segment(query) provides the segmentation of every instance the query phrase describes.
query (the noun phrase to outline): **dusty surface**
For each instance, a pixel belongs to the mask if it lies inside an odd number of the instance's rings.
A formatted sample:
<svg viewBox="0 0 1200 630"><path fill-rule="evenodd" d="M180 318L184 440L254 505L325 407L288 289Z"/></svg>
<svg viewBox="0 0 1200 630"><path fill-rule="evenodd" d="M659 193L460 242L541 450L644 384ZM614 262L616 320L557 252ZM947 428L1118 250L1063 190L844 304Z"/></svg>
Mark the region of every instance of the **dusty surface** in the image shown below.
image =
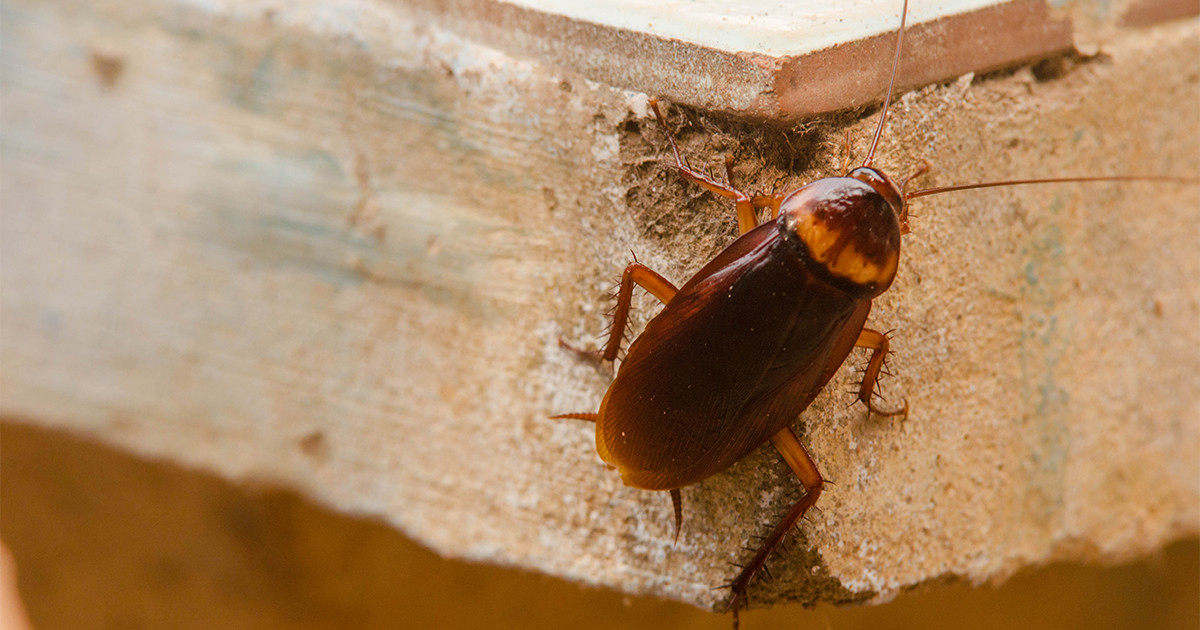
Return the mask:
<svg viewBox="0 0 1200 630"><path fill-rule="evenodd" d="M3 414L96 436L117 446L243 480L264 479L300 490L341 511L376 515L445 555L533 568L567 578L713 606L749 538L767 528L796 493L781 463L766 449L685 493L684 533L672 546L669 498L624 488L595 458L588 426L545 419L551 413L595 409L608 377L557 348L557 337L586 340L603 329L608 290L630 253L679 283L733 237L730 208L679 182L666 167L662 132L646 119L645 97L473 43L405 5L212 5L197 3L12 3L4 3L0 88L3 96L0 364ZM842 393L856 377L848 367L796 425L832 486L769 584L754 586L754 602L883 599L913 585L956 577L985 582L1049 560L1128 559L1200 530L1199 299L1200 221L1194 188L1123 183L966 193L918 201L896 284L877 304L870 325L896 332L888 396L911 404L908 420L866 420ZM1093 60L1070 59L924 90L899 99L876 164L897 175L928 159L935 168L918 186L1036 175L1119 173L1194 174L1200 155L1199 31L1191 22L1122 33ZM728 152L746 188L788 186L839 169L846 122L861 160L875 119L846 117L777 128L677 106L670 117L694 163L717 167ZM652 298L640 299L639 322L652 312Z"/></svg>

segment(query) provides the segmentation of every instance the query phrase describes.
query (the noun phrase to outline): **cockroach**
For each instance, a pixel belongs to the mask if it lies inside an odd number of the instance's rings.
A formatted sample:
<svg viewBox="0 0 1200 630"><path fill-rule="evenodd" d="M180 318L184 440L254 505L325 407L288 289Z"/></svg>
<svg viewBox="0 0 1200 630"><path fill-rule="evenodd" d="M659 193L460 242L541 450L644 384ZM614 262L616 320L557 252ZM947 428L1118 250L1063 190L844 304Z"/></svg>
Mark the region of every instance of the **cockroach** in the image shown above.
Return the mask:
<svg viewBox="0 0 1200 630"><path fill-rule="evenodd" d="M560 341L568 350L614 362L626 328L635 283L666 305L632 342L597 412L554 416L595 422L598 456L618 471L627 486L671 493L677 538L682 520L681 489L724 470L770 440L806 491L763 541L751 559L728 585L735 629L739 607L746 599L747 587L790 530L819 499L825 481L791 426L838 370L855 347L871 350L856 397L870 412L883 416L906 415L907 402L895 408L881 408L871 399L890 347L889 336L865 326L873 301L890 287L897 272L902 235L909 232L907 201L919 197L967 189L1046 183L1113 181L1167 181L1194 184L1200 180L1157 176L1073 177L999 181L903 191L911 176L898 184L872 165L894 90L902 50L908 0L904 0L891 77L870 149L863 164L840 177L821 178L786 194L748 195L735 187L728 162L726 183L690 167L684 160L656 101L649 104L670 142L675 167L683 178L735 203L739 237L680 287L635 260L622 273L609 339L600 351L585 352ZM770 209L770 220L759 224L757 211Z"/></svg>

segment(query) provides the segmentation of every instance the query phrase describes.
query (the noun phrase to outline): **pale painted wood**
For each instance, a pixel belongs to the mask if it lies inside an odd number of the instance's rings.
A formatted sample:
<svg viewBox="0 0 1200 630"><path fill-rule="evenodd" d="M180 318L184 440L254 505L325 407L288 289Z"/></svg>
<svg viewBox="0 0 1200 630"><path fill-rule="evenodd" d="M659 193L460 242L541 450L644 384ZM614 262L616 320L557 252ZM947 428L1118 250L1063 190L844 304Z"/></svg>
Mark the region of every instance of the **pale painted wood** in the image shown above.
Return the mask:
<svg viewBox="0 0 1200 630"><path fill-rule="evenodd" d="M576 19L693 43L713 49L778 56L801 56L833 46L894 32L900 19L902 0L861 0L834 2L815 0L784 2L769 0L744 0L734 3L717 0L667 0L656 2L641 0L618 0L610 2L577 2L569 0L516 0L513 4ZM912 26L938 19L1003 4L996 0L952 0L933 3L912 2L907 22Z"/></svg>

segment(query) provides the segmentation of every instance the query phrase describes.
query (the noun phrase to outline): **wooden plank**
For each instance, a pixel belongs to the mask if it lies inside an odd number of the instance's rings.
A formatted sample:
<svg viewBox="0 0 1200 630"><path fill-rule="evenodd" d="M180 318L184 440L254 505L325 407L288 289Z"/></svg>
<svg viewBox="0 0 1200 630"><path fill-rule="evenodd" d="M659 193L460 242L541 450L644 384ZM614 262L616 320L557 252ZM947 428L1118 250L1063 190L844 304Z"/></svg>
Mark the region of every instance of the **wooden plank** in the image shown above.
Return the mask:
<svg viewBox="0 0 1200 630"><path fill-rule="evenodd" d="M766 2L728 3L663 2L574 3L545 0L511 4L477 0L462 0L450 3L431 3L429 8L475 40L519 56L531 56L580 73L596 81L710 109L770 118L801 119L822 113L862 106L882 99L891 67L876 60L890 58L902 3L873 0L838 3L804 2L783 4ZM911 48L899 83L904 88L952 79L967 72L983 72L1064 52L1072 46L1072 31L1068 19L1054 14L1040 0L1021 0L1005 3L986 0L961 0L933 5L912 5Z"/></svg>
<svg viewBox="0 0 1200 630"><path fill-rule="evenodd" d="M731 240L730 208L680 183L665 160L663 134L646 115L646 96L557 61L481 43L471 20L415 2L5 2L0 23L0 189L4 190L0 229L0 411L6 418L84 433L144 455L300 489L342 511L377 515L443 554L537 569L589 582L716 607L742 545L776 516L795 488L769 450L686 492L684 533L673 546L669 499L625 488L594 457L588 427L545 419L551 413L594 409L608 377L557 348L558 336L583 341L603 329L608 289L632 249L649 265L680 282ZM871 325L897 331L889 397L909 399L908 421L866 421L841 393L855 377L846 369L800 423L817 462L835 482L773 584L756 586L755 602L880 600L950 574L986 581L1050 559L1125 559L1195 532L1200 516L1198 329L1195 191L1182 186L1106 185L992 191L919 203L896 287L879 302ZM1005 75L929 88L899 98L876 163L899 175L926 158L936 167L925 185L1044 174L1152 172L1195 175L1200 100L1195 23L1122 31L1091 61L1070 56ZM695 108L673 107L671 121L695 164L715 165L729 152L746 187L789 186L841 168L843 131L840 121L781 127ZM875 122L844 120L860 157Z"/></svg>

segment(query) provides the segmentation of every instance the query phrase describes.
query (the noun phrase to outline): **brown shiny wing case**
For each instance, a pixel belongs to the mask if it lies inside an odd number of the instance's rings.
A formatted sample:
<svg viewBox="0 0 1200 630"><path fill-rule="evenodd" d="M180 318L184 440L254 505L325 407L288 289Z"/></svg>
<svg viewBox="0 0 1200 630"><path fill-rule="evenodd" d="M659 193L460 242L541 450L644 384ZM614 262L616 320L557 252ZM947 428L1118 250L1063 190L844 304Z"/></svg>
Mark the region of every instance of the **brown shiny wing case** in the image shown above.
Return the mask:
<svg viewBox="0 0 1200 630"><path fill-rule="evenodd" d="M658 490L687 486L725 469L796 419L849 353L869 310L869 301L854 300L811 275L801 257L772 220L743 235L687 282L633 343L600 407L597 422L597 451L605 461L618 467L627 485Z"/></svg>

